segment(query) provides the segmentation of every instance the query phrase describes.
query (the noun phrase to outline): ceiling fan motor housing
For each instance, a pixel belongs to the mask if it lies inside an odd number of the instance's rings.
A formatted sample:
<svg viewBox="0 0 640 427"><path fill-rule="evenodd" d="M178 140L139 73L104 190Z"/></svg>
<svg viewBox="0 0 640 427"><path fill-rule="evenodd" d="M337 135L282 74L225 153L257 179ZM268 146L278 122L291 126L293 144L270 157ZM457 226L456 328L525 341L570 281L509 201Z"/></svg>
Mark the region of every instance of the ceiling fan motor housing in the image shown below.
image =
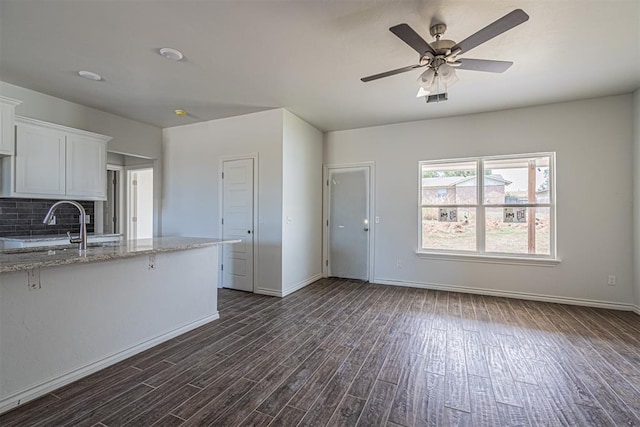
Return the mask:
<svg viewBox="0 0 640 427"><path fill-rule="evenodd" d="M454 41L446 39L439 39L434 42L430 44L436 52L440 55L447 55L456 44Z"/></svg>
<svg viewBox="0 0 640 427"><path fill-rule="evenodd" d="M430 27L430 33L432 37L439 38L444 34L447 28L446 24L440 23L436 24L435 24Z"/></svg>

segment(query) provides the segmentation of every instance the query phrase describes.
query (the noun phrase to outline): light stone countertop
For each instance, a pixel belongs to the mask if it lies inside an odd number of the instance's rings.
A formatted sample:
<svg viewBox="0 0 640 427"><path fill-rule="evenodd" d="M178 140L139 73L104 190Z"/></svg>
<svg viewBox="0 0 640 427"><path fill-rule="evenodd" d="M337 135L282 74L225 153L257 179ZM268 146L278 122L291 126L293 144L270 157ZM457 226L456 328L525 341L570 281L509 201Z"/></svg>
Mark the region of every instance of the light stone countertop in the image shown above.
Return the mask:
<svg viewBox="0 0 640 427"><path fill-rule="evenodd" d="M52 267L75 264L115 260L150 254L187 250L216 245L241 242L238 240L226 240L211 238L173 237L160 237L149 239L131 240L91 247L81 253L77 250L77 244L72 247L34 248L0 250L0 273L20 271L37 268Z"/></svg>

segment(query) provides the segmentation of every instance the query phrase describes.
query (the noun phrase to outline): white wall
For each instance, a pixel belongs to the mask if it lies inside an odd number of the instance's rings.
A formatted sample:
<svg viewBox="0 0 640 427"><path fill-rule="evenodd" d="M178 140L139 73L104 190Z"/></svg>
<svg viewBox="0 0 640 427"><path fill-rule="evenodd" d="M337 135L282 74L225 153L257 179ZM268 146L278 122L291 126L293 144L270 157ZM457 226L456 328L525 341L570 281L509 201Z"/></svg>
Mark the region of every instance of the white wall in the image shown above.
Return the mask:
<svg viewBox="0 0 640 427"><path fill-rule="evenodd" d="M111 165L113 165L124 166L125 162L125 156L121 154L109 152L107 154L107 163Z"/></svg>
<svg viewBox="0 0 640 427"><path fill-rule="evenodd" d="M321 132L296 116L285 110L283 110L283 178L282 239L282 286L284 296L316 280L321 277L322 247L322 174L323 136Z"/></svg>
<svg viewBox="0 0 640 427"><path fill-rule="evenodd" d="M220 237L219 194L220 172L220 161L221 157L259 153L258 179L258 223L256 229L257 269L254 273L256 292L263 288L267 292L280 293L282 280L282 156L283 110L277 109L252 114L163 129L163 186L162 209L162 235Z"/></svg>
<svg viewBox="0 0 640 427"><path fill-rule="evenodd" d="M634 230L633 228L634 244L633 257L636 313L640 314L640 89L635 91L633 98L634 100L634 113L633 117L634 123L633 146L633 197L634 203L633 218Z"/></svg>
<svg viewBox="0 0 640 427"><path fill-rule="evenodd" d="M626 304L633 300L632 227L632 95L625 95L582 101L344 131L331 132L325 135L324 163L340 163L376 161L375 216L381 217L375 231L375 280L399 284L430 285L437 284L502 292L521 293ZM418 160L425 160L537 152L554 150L557 154L557 237L558 255L563 261L555 267L513 265L426 259L416 257L418 225ZM617 287L606 286L608 274L617 274ZM403 261L401 269L396 267L397 258ZM438 108L436 104L424 108Z"/></svg>

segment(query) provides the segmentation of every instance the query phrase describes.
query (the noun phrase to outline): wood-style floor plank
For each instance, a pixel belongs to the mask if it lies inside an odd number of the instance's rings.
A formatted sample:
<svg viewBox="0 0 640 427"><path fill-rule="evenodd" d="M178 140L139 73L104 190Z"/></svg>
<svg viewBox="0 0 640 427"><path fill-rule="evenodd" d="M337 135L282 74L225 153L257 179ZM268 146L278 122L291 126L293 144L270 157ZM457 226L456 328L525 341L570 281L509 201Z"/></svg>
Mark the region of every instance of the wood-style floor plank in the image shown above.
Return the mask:
<svg viewBox="0 0 640 427"><path fill-rule="evenodd" d="M489 426L500 425L500 418L497 405L494 398L490 378L473 375L469 375L469 382L472 424L476 426Z"/></svg>
<svg viewBox="0 0 640 427"><path fill-rule="evenodd" d="M631 313L477 295L380 285L333 278L321 280L283 299L223 289L219 290L220 319L184 334L59 389L0 416L1 426L175 426L184 425L249 426L477 426L640 425L640 316Z"/></svg>
<svg viewBox="0 0 640 427"><path fill-rule="evenodd" d="M375 384L356 425L361 426L372 426L383 425L387 419L393 396L395 393L397 385L383 381L377 381Z"/></svg>
<svg viewBox="0 0 640 427"><path fill-rule="evenodd" d="M334 412L334 414L327 425L344 427L356 425L367 401L347 394Z"/></svg>
<svg viewBox="0 0 640 427"><path fill-rule="evenodd" d="M272 427L283 427L296 426L305 415L305 411L290 406L286 406L275 418L270 425Z"/></svg>

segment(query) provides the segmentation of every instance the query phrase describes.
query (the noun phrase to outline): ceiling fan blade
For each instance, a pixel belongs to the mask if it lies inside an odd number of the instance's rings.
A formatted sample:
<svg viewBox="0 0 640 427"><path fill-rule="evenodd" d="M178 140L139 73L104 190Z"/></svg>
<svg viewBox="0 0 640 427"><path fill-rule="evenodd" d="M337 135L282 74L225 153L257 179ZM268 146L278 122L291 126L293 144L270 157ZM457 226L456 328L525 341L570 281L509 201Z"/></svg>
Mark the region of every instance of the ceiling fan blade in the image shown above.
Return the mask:
<svg viewBox="0 0 640 427"><path fill-rule="evenodd" d="M525 22L530 18L522 9L516 9L467 38L452 48L452 51L460 48L463 54L467 52L481 44L505 32L512 28Z"/></svg>
<svg viewBox="0 0 640 427"><path fill-rule="evenodd" d="M514 62L504 61L489 60L477 59L461 58L458 60L461 64L456 67L456 69L470 70L497 73L501 73L507 70Z"/></svg>
<svg viewBox="0 0 640 427"><path fill-rule="evenodd" d="M389 28L389 30L411 47L415 50L422 56L427 52L432 53L435 57L436 53L435 50L418 34L406 23L403 23Z"/></svg>
<svg viewBox="0 0 640 427"><path fill-rule="evenodd" d="M366 82L386 77L401 73L410 71L417 68L424 67L421 65L417 64L415 65L409 66L389 71L361 78L361 82Z"/></svg>

